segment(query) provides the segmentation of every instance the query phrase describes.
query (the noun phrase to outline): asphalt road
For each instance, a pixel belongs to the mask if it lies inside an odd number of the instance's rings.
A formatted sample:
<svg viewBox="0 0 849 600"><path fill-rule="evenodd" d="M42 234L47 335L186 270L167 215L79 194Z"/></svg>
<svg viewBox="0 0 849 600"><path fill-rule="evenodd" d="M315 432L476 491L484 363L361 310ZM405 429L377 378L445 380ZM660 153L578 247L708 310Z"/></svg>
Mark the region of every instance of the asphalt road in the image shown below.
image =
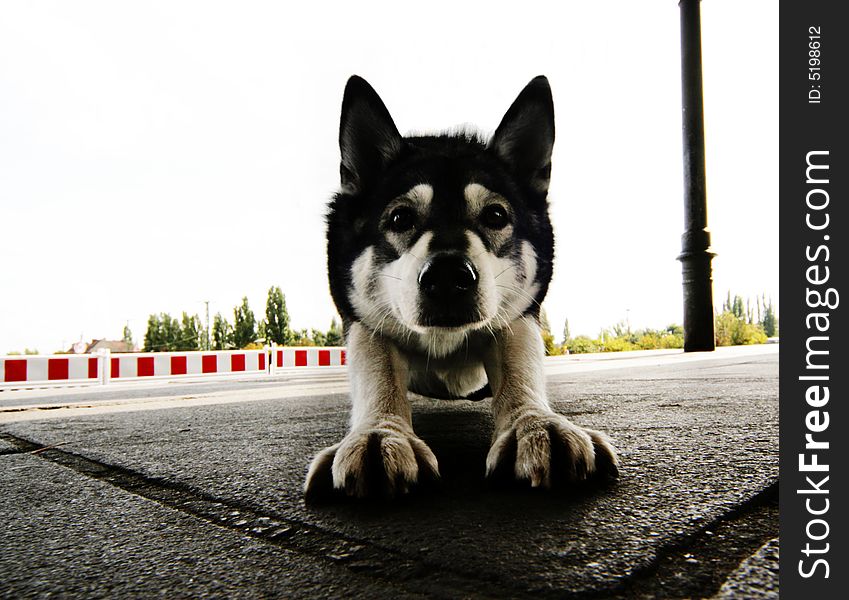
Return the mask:
<svg viewBox="0 0 849 600"><path fill-rule="evenodd" d="M607 431L621 452L621 480L603 487L582 486L548 493L516 488L492 488L482 476L492 425L487 402L414 400L414 426L440 460L442 484L389 505L340 501L320 507L304 505L300 486L311 455L345 434L347 415L344 372L303 373L306 379L159 384L133 388L0 393L0 523L0 593L11 598L46 595L98 597L166 595L180 597L515 597L592 598L777 597L778 355L776 346L699 355L665 354L550 360L548 392L555 408L578 423Z"/></svg>

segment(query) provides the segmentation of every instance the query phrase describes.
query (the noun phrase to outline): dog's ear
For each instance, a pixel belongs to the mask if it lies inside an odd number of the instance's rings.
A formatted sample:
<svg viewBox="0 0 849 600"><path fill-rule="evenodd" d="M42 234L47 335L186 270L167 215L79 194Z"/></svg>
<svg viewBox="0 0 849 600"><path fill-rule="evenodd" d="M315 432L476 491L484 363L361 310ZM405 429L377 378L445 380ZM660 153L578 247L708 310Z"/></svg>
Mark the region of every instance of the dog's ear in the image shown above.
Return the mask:
<svg viewBox="0 0 849 600"><path fill-rule="evenodd" d="M385 105L370 84L360 77L355 75L349 78L344 93L342 105L339 139L341 154L340 170L342 190L348 193L358 193L368 186L371 179L383 170L401 151L401 137Z"/></svg>
<svg viewBox="0 0 849 600"><path fill-rule="evenodd" d="M507 111L487 146L509 165L514 174L536 191L545 194L549 185L551 166L551 157L555 134L553 101L550 87L546 76L537 76L525 87Z"/></svg>

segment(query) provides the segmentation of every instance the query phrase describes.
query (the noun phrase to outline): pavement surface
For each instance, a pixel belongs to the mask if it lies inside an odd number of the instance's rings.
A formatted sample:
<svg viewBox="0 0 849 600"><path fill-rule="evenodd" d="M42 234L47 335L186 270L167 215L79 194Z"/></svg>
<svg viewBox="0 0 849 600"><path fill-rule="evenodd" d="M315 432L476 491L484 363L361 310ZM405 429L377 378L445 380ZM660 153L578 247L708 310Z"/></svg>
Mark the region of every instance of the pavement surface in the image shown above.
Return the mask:
<svg viewBox="0 0 849 600"><path fill-rule="evenodd" d="M724 584L715 598L719 600L732 600L740 598L745 598L749 600L760 600L778 597L779 544L777 537L766 543L752 556L741 563L740 567Z"/></svg>
<svg viewBox="0 0 849 600"><path fill-rule="evenodd" d="M622 476L615 483L550 492L489 486L482 476L492 428L488 402L414 400L414 427L440 460L442 484L392 503L339 502L315 507L304 505L301 488L311 455L345 435L348 409L344 368L259 380L165 383L0 393L0 597L325 597L776 598L778 594L778 347L774 345L685 355L677 351L550 359L548 389L554 408L579 424L607 431L620 451Z"/></svg>

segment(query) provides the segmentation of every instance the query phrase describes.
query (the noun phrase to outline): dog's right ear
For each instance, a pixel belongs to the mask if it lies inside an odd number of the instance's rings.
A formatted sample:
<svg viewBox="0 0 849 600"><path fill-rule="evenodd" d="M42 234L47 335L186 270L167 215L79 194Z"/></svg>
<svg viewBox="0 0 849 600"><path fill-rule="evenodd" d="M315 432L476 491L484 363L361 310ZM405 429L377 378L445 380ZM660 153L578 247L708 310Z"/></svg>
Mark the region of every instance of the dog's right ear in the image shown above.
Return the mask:
<svg viewBox="0 0 849 600"><path fill-rule="evenodd" d="M349 78L345 90L342 105L339 139L341 154L340 168L342 191L353 194L362 192L369 184L400 152L402 139L386 107L374 89L361 77L354 75Z"/></svg>

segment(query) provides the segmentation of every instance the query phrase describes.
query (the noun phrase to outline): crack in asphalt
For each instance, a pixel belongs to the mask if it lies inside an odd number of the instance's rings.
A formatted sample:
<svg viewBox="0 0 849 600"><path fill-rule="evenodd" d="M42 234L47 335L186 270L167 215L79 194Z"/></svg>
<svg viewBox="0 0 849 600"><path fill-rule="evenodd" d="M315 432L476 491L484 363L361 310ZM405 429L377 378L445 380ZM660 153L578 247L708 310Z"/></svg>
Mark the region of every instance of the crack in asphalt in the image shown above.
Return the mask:
<svg viewBox="0 0 849 600"><path fill-rule="evenodd" d="M778 509L779 480L776 480L758 493L691 534L666 544L659 548L650 564L636 570L615 589L593 595L586 595L585 598L606 598L628 600L640 598L667 598L672 599L709 598L718 593L722 585L737 569L742 561L754 554L763 544L777 537L779 532Z"/></svg>
<svg viewBox="0 0 849 600"><path fill-rule="evenodd" d="M423 593L437 597L513 597L530 591L510 580L487 581L487 593L480 592L482 581L471 574L448 568L373 542L350 537L280 515L259 507L216 497L181 483L146 476L126 468L107 464L51 446L46 446L0 431L0 438L13 445L14 449L1 451L0 455L29 454L70 469L84 476L100 481L210 523L288 550L312 556L344 567L354 573L402 586L414 594ZM778 536L777 481L697 531L658 547L650 562L626 575L616 585L592 591L576 592L535 588L532 595L544 598L599 598L630 599L650 597L680 598L703 597L714 595L742 561L769 540ZM742 530L743 536L730 537Z"/></svg>

